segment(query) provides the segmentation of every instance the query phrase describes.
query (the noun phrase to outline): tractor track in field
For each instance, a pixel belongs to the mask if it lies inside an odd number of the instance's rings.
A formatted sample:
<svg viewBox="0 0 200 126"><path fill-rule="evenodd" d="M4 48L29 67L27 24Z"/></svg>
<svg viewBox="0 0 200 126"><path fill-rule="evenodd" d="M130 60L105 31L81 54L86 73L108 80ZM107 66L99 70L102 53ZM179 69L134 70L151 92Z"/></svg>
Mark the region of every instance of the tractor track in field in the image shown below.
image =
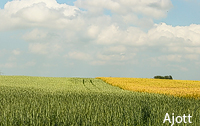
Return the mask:
<svg viewBox="0 0 200 126"><path fill-rule="evenodd" d="M92 91L91 89L86 86L85 81L83 78L83 84L84 86L87 90Z"/></svg>
<svg viewBox="0 0 200 126"><path fill-rule="evenodd" d="M99 90L102 90L100 88L95 85L92 81L91 79L90 82L93 86Z"/></svg>
<svg viewBox="0 0 200 126"><path fill-rule="evenodd" d="M98 89L99 91L102 90L93 83L92 80L85 80L83 79L83 84L85 88L90 91L92 91L91 88L89 88L87 85L91 83L92 86L95 87L95 89ZM87 84L87 83L89 83ZM89 81L89 82L88 82Z"/></svg>

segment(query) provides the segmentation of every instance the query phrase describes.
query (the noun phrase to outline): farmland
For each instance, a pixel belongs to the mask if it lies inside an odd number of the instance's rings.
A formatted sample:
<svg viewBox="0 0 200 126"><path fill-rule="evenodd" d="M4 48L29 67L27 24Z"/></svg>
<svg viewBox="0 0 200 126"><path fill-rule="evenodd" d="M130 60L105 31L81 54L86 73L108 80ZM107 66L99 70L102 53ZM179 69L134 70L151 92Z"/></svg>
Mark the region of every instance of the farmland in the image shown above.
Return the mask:
<svg viewBox="0 0 200 126"><path fill-rule="evenodd" d="M199 99L200 97L200 81L182 80L176 80L158 79L139 78L125 78L107 77L98 77L98 78L103 80L108 83L114 86L117 86L123 89L133 91L141 92L156 93L163 94L172 95L180 97L194 98Z"/></svg>
<svg viewBox="0 0 200 126"><path fill-rule="evenodd" d="M194 99L189 99L163 95L161 94L151 94L143 92L133 92L125 90L115 86L112 86L99 79L89 78L65 78L43 77L13 76L0 76L0 125L6 126L15 125L31 125L35 126L42 125L50 125L55 126L59 125L72 126L108 126L143 126L147 125L151 126L170 126L170 123L162 124L166 113L174 113L175 116L186 114L186 115L190 114L192 117L192 122L191 126L195 126L200 123L200 109L198 108L200 104L200 100ZM184 125L183 123L178 125Z"/></svg>

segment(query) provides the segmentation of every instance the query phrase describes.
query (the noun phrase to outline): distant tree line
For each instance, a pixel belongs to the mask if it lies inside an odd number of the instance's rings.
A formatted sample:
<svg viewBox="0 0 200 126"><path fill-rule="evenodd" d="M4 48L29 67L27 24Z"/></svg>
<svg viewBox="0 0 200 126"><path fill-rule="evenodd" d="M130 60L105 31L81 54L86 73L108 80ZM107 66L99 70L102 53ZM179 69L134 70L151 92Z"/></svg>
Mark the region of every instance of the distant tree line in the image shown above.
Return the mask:
<svg viewBox="0 0 200 126"><path fill-rule="evenodd" d="M154 79L171 79L172 80L173 79L171 75L167 76L154 76Z"/></svg>

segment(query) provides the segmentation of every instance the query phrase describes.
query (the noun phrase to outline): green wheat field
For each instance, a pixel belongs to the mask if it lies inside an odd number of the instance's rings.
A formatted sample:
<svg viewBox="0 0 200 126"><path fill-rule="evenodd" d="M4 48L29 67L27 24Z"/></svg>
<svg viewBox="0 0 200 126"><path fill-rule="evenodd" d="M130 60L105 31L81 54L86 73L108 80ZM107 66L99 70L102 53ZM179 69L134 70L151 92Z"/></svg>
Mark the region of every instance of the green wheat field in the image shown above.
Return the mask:
<svg viewBox="0 0 200 126"><path fill-rule="evenodd" d="M192 117L191 124L186 123L174 124L174 126L200 126L200 99L189 99L157 94L142 93L127 91L110 85L99 79L89 78L72 78L40 77L18 76L0 76L0 126L171 126L170 122L163 123L164 118L166 113L174 113L174 116L190 114Z"/></svg>

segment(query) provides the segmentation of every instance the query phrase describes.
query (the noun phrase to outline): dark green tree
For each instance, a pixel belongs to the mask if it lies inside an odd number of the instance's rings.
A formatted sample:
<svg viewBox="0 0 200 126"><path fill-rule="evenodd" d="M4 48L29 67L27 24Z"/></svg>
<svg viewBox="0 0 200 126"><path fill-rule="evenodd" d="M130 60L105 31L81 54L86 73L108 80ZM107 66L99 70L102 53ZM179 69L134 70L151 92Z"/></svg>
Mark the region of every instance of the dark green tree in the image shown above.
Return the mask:
<svg viewBox="0 0 200 126"><path fill-rule="evenodd" d="M167 76L154 76L154 79L173 79L171 75Z"/></svg>

